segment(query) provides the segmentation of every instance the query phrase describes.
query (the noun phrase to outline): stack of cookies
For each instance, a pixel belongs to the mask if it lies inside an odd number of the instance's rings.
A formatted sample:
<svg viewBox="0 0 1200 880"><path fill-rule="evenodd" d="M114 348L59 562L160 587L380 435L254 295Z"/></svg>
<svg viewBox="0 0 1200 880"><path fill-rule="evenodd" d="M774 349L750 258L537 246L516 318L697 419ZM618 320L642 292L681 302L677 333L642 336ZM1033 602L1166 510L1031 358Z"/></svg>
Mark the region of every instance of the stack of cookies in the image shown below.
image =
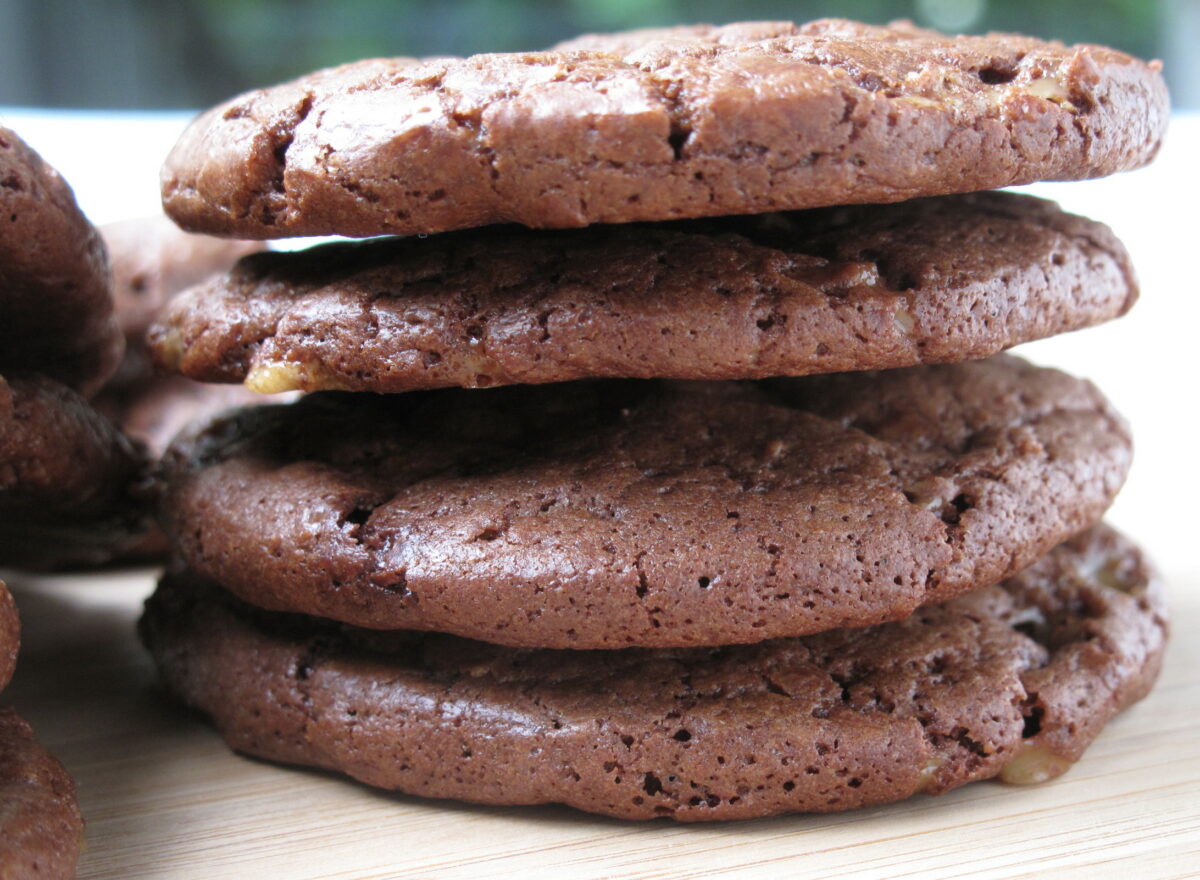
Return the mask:
<svg viewBox="0 0 1200 880"><path fill-rule="evenodd" d="M138 540L149 522L145 454L95 411L87 400L117 367L123 341L114 319L108 260L99 234L79 211L68 184L13 132L0 126L0 567L39 567L102 562ZM81 844L82 824L73 784L61 765L34 741L29 726L9 708L0 708L0 876L72 877ZM0 690L7 686L15 665L20 638L16 605L4 584L0 582Z"/></svg>
<svg viewBox="0 0 1200 880"><path fill-rule="evenodd" d="M0 128L0 323L0 566L43 566L102 562L138 539L148 525L144 454L92 408L88 400L116 369L123 353L123 340L114 315L108 257L99 234L78 209L69 185L12 131Z"/></svg>
<svg viewBox="0 0 1200 880"><path fill-rule="evenodd" d="M980 191L1028 181L1098 176L1147 163L1162 139L1168 104L1158 68L1102 47L1070 47L1014 36L948 38L911 27L827 21L681 28L577 40L541 54L363 61L241 96L199 117L163 169L165 209L184 228L227 236L406 236L255 255L170 303L150 339L159 362L196 379L313 392L295 403L233 412L179 438L166 456L163 516L174 559L143 619L142 634L172 689L212 718L234 749L278 761L337 769L375 786L486 803L558 802L620 817L700 820L856 808L991 777L1030 783L1063 773L1113 714L1148 692L1161 660L1165 629L1158 582L1138 549L1099 522L1130 465L1129 429L1093 385L998 353L1009 346L1121 316L1138 295L1127 252L1105 227L1030 197Z"/></svg>

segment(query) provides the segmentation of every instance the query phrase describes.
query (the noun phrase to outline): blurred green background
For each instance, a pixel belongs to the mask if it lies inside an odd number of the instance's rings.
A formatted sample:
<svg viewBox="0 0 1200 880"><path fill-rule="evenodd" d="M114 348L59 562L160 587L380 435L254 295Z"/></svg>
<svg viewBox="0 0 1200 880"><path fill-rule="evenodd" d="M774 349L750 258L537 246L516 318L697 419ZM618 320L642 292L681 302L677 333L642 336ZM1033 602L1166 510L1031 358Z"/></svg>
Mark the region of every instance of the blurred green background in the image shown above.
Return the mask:
<svg viewBox="0 0 1200 880"><path fill-rule="evenodd" d="M542 48L580 32L685 23L764 19L806 20L824 16L840 16L881 23L901 17L951 32L1015 31L1072 42L1099 42L1142 56L1164 58L1176 108L1200 106L1200 66L1194 46L1200 41L1200 0L846 0L842 2L781 2L777 0L560 0L431 2L423 0L0 0L0 105L161 109L203 107L244 89L274 83L320 67L368 56L460 54Z"/></svg>

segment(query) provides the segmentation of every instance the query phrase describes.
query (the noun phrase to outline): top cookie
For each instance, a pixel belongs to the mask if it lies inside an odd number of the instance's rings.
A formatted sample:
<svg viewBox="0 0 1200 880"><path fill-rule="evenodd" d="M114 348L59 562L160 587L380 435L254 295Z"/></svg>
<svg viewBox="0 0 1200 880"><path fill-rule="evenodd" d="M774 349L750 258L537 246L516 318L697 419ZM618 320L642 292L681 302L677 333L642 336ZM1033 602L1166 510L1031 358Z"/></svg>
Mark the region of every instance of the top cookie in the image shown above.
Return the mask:
<svg viewBox="0 0 1200 880"><path fill-rule="evenodd" d="M319 234L366 235L427 233L505 222L548 228L760 212L848 203L893 202L920 196L988 189L1038 180L1091 178L1142 165L1156 153L1167 123L1168 99L1158 66L1101 46L1065 46L1014 35L948 37L904 23L879 28L840 19L805 23L757 23L681 28L581 39L542 53L480 55L465 59L371 60L322 71L270 89L249 92L207 112L189 127L169 157L161 176L165 209L179 224L194 231L263 238Z"/></svg>
<svg viewBox="0 0 1200 880"><path fill-rule="evenodd" d="M0 228L0 370L35 370L57 379L86 394L95 391L115 369L123 351L123 339L114 317L107 255L100 235L79 210L68 184L11 130L0 127Z"/></svg>

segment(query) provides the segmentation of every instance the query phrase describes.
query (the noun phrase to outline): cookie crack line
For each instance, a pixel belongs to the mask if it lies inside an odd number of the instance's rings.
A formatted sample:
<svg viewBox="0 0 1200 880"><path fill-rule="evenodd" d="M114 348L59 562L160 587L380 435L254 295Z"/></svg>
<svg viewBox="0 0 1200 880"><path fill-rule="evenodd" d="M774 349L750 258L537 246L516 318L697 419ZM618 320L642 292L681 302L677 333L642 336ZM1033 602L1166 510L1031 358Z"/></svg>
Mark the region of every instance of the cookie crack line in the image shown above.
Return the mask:
<svg viewBox="0 0 1200 880"><path fill-rule="evenodd" d="M278 212L289 210L287 184L288 154L295 140L296 131L308 117L313 108L316 95L311 91L307 91L296 108L294 118L289 121L283 131L276 133L272 154L274 169L268 182L269 188L260 193L262 220L265 226L276 226ZM273 203L283 201L278 207Z"/></svg>

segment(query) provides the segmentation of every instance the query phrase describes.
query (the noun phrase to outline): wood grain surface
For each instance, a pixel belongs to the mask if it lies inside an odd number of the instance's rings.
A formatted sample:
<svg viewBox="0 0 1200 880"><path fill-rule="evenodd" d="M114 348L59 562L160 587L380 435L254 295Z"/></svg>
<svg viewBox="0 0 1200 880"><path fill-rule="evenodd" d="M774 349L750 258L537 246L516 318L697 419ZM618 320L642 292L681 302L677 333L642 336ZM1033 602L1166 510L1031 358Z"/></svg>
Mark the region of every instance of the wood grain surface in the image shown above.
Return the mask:
<svg viewBox="0 0 1200 880"><path fill-rule="evenodd" d="M557 807L490 808L380 793L328 774L275 766L231 754L202 719L174 705L158 688L152 666L134 638L134 620L154 578L147 572L47 578L7 575L23 618L24 645L18 672L6 696L76 778L88 829L81 878L233 878L540 877L964 877L1191 877L1200 870L1200 639L1200 572L1173 576L1174 634L1162 679L1150 698L1117 718L1070 773L1045 786L1020 788L989 782L900 804L833 816L794 816L713 826L622 823Z"/></svg>

